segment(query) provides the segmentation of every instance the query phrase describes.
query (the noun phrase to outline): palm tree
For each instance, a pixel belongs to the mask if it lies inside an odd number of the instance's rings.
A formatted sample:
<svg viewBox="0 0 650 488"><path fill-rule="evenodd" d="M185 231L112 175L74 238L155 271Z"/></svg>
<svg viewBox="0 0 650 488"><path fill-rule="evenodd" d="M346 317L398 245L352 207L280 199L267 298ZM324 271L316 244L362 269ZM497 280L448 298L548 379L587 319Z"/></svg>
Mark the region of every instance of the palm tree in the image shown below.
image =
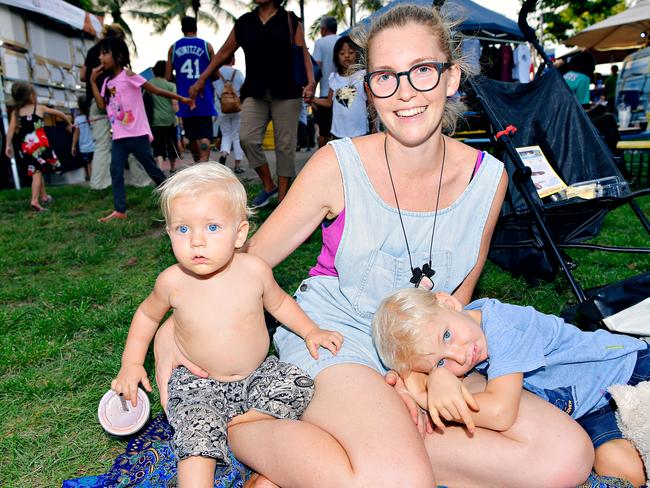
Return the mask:
<svg viewBox="0 0 650 488"><path fill-rule="evenodd" d="M350 26L354 17L352 12L353 4L353 0L331 0L331 7L329 11L324 14L324 16L331 16L337 19L339 23L345 26ZM360 9L369 12L374 12L383 6L381 0L362 0L354 4L356 5L354 14L356 15L356 10ZM315 39L319 35L321 18L318 19L309 27L308 34L311 39Z"/></svg>
<svg viewBox="0 0 650 488"><path fill-rule="evenodd" d="M132 2L132 0L94 0L86 3L90 5L90 10L96 13L104 14L109 13L113 19L113 22L119 24L125 31L128 37L131 37L132 31L130 27L123 17L125 4Z"/></svg>
<svg viewBox="0 0 650 488"><path fill-rule="evenodd" d="M191 10L198 21L209 26L216 31L219 29L219 25L218 18L234 21L238 17L228 10L221 6L221 0L212 0L203 4L208 3L212 12L201 10L201 0L144 0L139 3L137 10L133 9L129 10L129 14L153 25L155 33L160 33L164 32L168 24L175 18L181 19L186 16L188 11ZM244 5L241 0L232 0L235 5Z"/></svg>

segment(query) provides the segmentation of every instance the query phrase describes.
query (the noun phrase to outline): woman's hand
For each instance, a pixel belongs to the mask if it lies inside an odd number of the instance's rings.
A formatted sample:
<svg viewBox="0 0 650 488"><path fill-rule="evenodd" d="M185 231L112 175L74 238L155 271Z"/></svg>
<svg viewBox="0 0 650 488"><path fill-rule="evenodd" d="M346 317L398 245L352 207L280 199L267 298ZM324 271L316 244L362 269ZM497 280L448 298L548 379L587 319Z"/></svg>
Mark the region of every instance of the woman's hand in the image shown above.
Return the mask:
<svg viewBox="0 0 650 488"><path fill-rule="evenodd" d="M103 72L103 68L102 65L100 65L96 67L91 71L90 80L90 81L94 83L99 75Z"/></svg>
<svg viewBox="0 0 650 488"><path fill-rule="evenodd" d="M433 432L433 425L430 417L424 409L420 408L416 401L408 391L404 382L400 376L396 372L391 370L385 376L385 380L389 385L393 386L405 405L410 415L422 437L426 434Z"/></svg>
<svg viewBox="0 0 650 488"><path fill-rule="evenodd" d="M168 396L167 386L173 370L176 366L184 366L194 375L204 378L208 378L208 372L197 366L184 356L179 349L174 338L174 325L171 316L159 329L154 340L154 351L156 370L156 381L159 391L161 404L166 411Z"/></svg>
<svg viewBox="0 0 650 488"><path fill-rule="evenodd" d="M205 83L205 81L200 78L189 88L189 97L194 100L198 96L203 94L204 87Z"/></svg>
<svg viewBox="0 0 650 488"><path fill-rule="evenodd" d="M12 145L9 142L6 147L5 152L6 156L10 159L13 157L14 153Z"/></svg>
<svg viewBox="0 0 650 488"><path fill-rule="evenodd" d="M453 421L465 424L470 433L474 432L475 426L470 409L478 413L479 408L477 403L472 395L458 378L445 368L436 368L429 373L427 381L427 401L429 414L433 422L440 430L444 430L444 422L440 419L442 418L448 421Z"/></svg>
<svg viewBox="0 0 650 488"><path fill-rule="evenodd" d="M307 103L308 103L313 99L315 92L315 83L313 82L308 82L308 83L303 89L302 94L303 100Z"/></svg>

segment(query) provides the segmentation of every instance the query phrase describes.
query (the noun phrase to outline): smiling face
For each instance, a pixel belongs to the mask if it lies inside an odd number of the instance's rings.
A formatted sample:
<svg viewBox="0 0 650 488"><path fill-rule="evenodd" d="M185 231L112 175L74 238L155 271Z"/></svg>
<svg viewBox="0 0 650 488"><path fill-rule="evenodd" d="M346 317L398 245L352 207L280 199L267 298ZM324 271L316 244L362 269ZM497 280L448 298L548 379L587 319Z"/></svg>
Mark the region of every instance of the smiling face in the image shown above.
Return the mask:
<svg viewBox="0 0 650 488"><path fill-rule="evenodd" d="M170 237L174 254L179 264L185 269L198 276L208 277L224 269L230 264L236 248L242 247L246 239L249 225L247 221L237 218L228 199L218 192L207 192L194 196L180 195L171 201L167 231Z"/></svg>
<svg viewBox="0 0 650 488"><path fill-rule="evenodd" d="M420 349L422 353L414 356L411 361L412 371L427 373L436 368L443 367L459 377L472 370L475 366L488 358L488 350L486 338L480 326L480 312L474 311L465 311L449 308L438 311L428 323L424 325L421 334L423 338Z"/></svg>
<svg viewBox="0 0 650 488"><path fill-rule="evenodd" d="M456 93L460 80L460 68L454 64L450 69L443 71L438 86L431 91L421 92L414 89L405 76L400 77L399 86L394 94L387 98L378 98L369 93L378 115L390 134L407 146L417 146L441 129L441 121L447 97ZM407 71L416 64L427 61L446 62L450 61L439 45L439 41L433 34L430 26L411 21L401 26L388 27L373 36L368 46L368 73L384 69L396 72Z"/></svg>

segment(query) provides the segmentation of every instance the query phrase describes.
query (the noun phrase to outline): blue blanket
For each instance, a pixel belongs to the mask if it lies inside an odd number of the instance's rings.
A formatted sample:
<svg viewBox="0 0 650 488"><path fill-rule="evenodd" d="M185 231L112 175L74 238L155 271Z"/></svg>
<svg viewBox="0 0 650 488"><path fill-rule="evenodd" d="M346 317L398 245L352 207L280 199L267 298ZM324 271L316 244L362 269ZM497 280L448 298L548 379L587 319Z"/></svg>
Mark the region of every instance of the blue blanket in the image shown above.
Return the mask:
<svg viewBox="0 0 650 488"><path fill-rule="evenodd" d="M125 453L118 456L110 470L105 474L74 479L64 481L62 487L67 488L134 487L150 488L172 487L176 486L176 464L177 460L170 445L172 434L171 428L165 416L161 414L151 421L142 433L129 441ZM218 465L215 474L215 488L241 488L246 480L250 477L251 472L231 455L232 469Z"/></svg>

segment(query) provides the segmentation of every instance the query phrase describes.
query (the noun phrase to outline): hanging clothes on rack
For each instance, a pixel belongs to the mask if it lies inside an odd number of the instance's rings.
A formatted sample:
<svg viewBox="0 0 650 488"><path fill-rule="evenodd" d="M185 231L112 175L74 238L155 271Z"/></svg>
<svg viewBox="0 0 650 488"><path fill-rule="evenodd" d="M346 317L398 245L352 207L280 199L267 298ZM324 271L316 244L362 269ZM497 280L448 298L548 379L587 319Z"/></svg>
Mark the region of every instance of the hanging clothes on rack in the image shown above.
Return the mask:
<svg viewBox="0 0 650 488"><path fill-rule="evenodd" d="M515 49L513 53L513 64L512 75L513 81L518 81L522 83L527 83L530 81L531 65L531 52L529 46L524 43L520 43Z"/></svg>

